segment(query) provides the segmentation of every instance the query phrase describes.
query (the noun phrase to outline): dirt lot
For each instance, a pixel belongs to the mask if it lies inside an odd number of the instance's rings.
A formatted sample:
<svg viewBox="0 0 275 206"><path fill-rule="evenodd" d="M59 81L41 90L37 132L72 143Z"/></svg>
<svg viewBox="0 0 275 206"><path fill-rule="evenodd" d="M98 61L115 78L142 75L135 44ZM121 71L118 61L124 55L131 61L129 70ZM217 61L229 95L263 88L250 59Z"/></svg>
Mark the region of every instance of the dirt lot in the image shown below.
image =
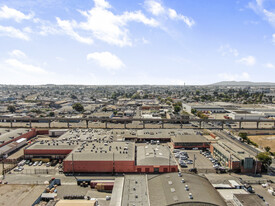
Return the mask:
<svg viewBox="0 0 275 206"><path fill-rule="evenodd" d="M6 206L7 205L11 205L15 206L20 205L32 205L32 204L39 196L45 189L45 185L0 185L0 205Z"/></svg>
<svg viewBox="0 0 275 206"><path fill-rule="evenodd" d="M267 146L271 147L271 151L274 152L275 152L275 135L259 135L255 136L249 136L249 137L252 141L257 143L261 149L262 148L263 148Z"/></svg>

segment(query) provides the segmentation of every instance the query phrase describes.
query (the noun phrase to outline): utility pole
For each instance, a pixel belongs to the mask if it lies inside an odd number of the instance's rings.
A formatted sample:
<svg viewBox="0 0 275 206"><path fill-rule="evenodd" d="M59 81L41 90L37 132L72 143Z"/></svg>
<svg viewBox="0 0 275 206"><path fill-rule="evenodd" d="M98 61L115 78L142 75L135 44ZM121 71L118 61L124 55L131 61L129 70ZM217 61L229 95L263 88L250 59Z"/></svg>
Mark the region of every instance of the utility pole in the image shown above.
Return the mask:
<svg viewBox="0 0 275 206"><path fill-rule="evenodd" d="M170 157L171 157L169 149L168 148L169 156L169 171L167 172L170 172Z"/></svg>
<svg viewBox="0 0 275 206"><path fill-rule="evenodd" d="M114 174L115 170L115 166L114 155L114 151L113 154L113 176Z"/></svg>
<svg viewBox="0 0 275 206"><path fill-rule="evenodd" d="M193 168L195 168L195 163L196 157L194 153L194 155Z"/></svg>
<svg viewBox="0 0 275 206"><path fill-rule="evenodd" d="M74 177L74 165L73 152L72 154L72 165L73 175Z"/></svg>

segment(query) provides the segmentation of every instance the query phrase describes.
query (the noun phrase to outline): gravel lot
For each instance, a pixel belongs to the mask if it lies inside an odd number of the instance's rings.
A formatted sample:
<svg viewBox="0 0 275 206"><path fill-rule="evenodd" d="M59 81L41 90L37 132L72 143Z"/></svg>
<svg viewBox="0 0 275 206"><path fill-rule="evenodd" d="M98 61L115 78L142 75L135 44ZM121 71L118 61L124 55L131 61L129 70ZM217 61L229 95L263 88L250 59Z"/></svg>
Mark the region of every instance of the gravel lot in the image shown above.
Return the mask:
<svg viewBox="0 0 275 206"><path fill-rule="evenodd" d="M39 196L45 189L45 185L0 185L0 205L7 206L13 206L32 205L32 204Z"/></svg>

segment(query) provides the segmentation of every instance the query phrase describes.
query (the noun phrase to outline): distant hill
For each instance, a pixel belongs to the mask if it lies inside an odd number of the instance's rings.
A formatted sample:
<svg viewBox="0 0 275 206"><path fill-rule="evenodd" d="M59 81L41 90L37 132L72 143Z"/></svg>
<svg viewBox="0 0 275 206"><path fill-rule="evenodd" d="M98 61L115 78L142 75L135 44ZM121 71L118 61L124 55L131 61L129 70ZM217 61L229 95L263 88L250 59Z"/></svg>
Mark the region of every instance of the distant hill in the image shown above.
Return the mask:
<svg viewBox="0 0 275 206"><path fill-rule="evenodd" d="M275 86L275 83L267 82L258 82L242 81L222 81L220 82L215 83L213 84L208 85L210 86Z"/></svg>

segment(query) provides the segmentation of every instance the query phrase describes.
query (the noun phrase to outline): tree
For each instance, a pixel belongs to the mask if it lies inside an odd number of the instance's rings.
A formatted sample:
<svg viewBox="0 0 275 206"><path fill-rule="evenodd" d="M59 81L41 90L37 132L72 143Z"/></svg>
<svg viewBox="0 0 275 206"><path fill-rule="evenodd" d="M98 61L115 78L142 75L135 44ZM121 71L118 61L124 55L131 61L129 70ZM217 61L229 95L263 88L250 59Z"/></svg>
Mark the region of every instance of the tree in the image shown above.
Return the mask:
<svg viewBox="0 0 275 206"><path fill-rule="evenodd" d="M15 106L11 105L9 105L7 109L8 109L9 112L14 113L16 110Z"/></svg>
<svg viewBox="0 0 275 206"><path fill-rule="evenodd" d="M191 113L194 114L198 113L197 112L197 110L195 109L191 109Z"/></svg>
<svg viewBox="0 0 275 206"><path fill-rule="evenodd" d="M181 109L181 107L177 105L175 105L174 108L175 113L179 113Z"/></svg>
<svg viewBox="0 0 275 206"><path fill-rule="evenodd" d="M271 150L271 147L267 146L268 147L264 147L265 151L268 152Z"/></svg>
<svg viewBox="0 0 275 206"><path fill-rule="evenodd" d="M75 111L79 112L83 112L84 110L84 109L83 105L79 103L75 103L75 105L74 103L72 107Z"/></svg>
<svg viewBox="0 0 275 206"><path fill-rule="evenodd" d="M268 166L271 165L272 161L272 159L269 153L267 152L263 152L259 153L256 157L257 159L261 161L264 168L267 169Z"/></svg>
<svg viewBox="0 0 275 206"><path fill-rule="evenodd" d="M239 136L245 141L247 141L248 137L247 139L247 133L239 133Z"/></svg>
<svg viewBox="0 0 275 206"><path fill-rule="evenodd" d="M55 115L55 113L54 112L50 112L49 115L50 117L54 117Z"/></svg>

